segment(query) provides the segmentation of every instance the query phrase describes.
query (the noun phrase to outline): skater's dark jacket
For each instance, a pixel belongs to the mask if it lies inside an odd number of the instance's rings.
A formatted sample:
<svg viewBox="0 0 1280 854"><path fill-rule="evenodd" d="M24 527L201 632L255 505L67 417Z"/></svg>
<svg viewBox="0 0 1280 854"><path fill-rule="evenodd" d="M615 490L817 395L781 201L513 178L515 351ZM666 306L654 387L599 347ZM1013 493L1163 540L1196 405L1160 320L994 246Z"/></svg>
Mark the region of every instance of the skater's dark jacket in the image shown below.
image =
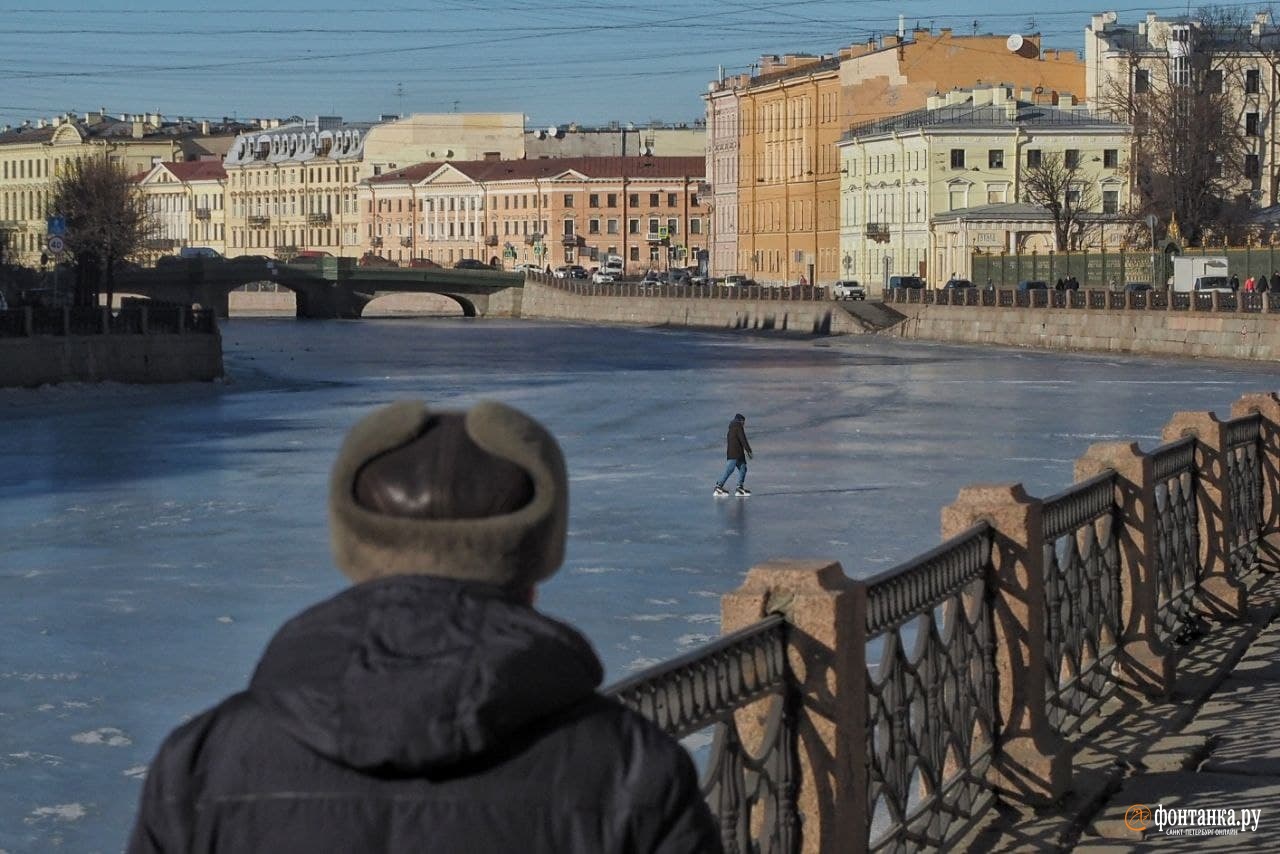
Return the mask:
<svg viewBox="0 0 1280 854"><path fill-rule="evenodd" d="M746 436L744 422L736 419L730 422L727 435L727 444L726 459L736 460L740 462L745 462L747 453L753 452Z"/></svg>
<svg viewBox="0 0 1280 854"><path fill-rule="evenodd" d="M644 719L597 693L602 667L583 636L493 586L421 576L398 576L356 585L294 618L273 638L248 688L179 728L165 741L148 774L129 852L719 852L722 848L713 819L700 794L692 761L680 745Z"/></svg>

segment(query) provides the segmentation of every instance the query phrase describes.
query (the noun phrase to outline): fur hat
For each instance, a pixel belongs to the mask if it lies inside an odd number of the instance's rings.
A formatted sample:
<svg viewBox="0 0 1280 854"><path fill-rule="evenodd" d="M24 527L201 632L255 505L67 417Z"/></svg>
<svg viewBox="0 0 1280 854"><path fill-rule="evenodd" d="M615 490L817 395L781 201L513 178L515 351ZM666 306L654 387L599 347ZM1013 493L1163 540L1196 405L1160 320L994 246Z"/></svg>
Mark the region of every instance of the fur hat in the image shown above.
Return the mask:
<svg viewBox="0 0 1280 854"><path fill-rule="evenodd" d="M330 481L329 517L332 549L339 568L356 583L397 574L418 574L491 583L512 590L528 588L552 575L563 561L567 521L568 485L564 461L558 443L542 425L518 410L499 403L483 402L464 413L465 434L479 447L522 468L533 483L533 497L527 504L511 513L472 519L427 519L390 516L370 510L356 501L355 481L363 466L377 456L403 446L417 437L433 412L420 401L402 401L376 410L354 426L341 447Z"/></svg>

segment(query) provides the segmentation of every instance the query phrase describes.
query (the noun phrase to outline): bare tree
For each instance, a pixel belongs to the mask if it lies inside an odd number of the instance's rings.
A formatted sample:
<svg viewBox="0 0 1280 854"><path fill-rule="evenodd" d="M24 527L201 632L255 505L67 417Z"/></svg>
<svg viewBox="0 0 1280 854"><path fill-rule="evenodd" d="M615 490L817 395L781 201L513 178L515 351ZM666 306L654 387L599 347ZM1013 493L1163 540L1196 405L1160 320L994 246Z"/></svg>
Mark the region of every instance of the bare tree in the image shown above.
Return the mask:
<svg viewBox="0 0 1280 854"><path fill-rule="evenodd" d="M1098 195L1094 184L1086 179L1077 162L1068 162L1065 156L1056 152L1045 152L1036 166L1028 167L1023 176L1023 199L1028 203L1044 207L1052 215L1055 246L1057 251L1078 249L1084 242L1087 230L1098 203Z"/></svg>
<svg viewBox="0 0 1280 854"><path fill-rule="evenodd" d="M1238 230L1249 212L1251 187L1256 186L1258 161L1252 157L1239 93L1244 91L1247 45L1241 35L1249 31L1239 8L1215 7L1199 12L1179 37L1172 36L1162 52L1135 45L1127 59L1127 76L1117 76L1102 95L1100 106L1129 122L1134 127L1134 150L1130 162L1138 216L1153 214L1166 223L1174 216L1189 243L1197 244L1208 227L1225 232Z"/></svg>
<svg viewBox="0 0 1280 854"><path fill-rule="evenodd" d="M75 260L76 283L74 304L84 306L97 306L104 287L109 301L114 297L114 274L117 263L138 251L153 229L146 206L137 186L122 167L102 157L70 161L56 180L48 215L64 217L66 224L65 241Z"/></svg>

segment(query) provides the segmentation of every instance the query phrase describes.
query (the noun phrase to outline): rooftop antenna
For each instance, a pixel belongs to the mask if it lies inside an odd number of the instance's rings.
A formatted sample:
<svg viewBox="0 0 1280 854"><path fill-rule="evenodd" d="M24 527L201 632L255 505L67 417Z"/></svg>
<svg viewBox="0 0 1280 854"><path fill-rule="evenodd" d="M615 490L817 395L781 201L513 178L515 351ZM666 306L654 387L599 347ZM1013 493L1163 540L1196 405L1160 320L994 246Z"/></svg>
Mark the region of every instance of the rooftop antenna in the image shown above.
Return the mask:
<svg viewBox="0 0 1280 854"><path fill-rule="evenodd" d="M457 113L460 101L455 99L452 103L452 112Z"/></svg>
<svg viewBox="0 0 1280 854"><path fill-rule="evenodd" d="M396 94L398 101L398 111L401 116L404 114L403 107L404 90L402 82L398 82L396 85Z"/></svg>

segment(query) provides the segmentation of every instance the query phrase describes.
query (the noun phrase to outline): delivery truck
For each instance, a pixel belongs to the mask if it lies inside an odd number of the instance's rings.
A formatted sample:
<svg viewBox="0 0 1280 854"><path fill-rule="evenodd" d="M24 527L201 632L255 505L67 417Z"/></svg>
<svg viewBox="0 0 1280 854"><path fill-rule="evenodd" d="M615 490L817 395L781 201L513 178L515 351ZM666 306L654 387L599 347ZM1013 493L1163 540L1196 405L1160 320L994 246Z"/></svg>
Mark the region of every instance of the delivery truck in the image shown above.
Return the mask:
<svg viewBox="0 0 1280 854"><path fill-rule="evenodd" d="M1171 258L1173 267L1172 288L1174 292L1211 292L1215 291L1231 293L1227 256L1204 256L1180 257Z"/></svg>

